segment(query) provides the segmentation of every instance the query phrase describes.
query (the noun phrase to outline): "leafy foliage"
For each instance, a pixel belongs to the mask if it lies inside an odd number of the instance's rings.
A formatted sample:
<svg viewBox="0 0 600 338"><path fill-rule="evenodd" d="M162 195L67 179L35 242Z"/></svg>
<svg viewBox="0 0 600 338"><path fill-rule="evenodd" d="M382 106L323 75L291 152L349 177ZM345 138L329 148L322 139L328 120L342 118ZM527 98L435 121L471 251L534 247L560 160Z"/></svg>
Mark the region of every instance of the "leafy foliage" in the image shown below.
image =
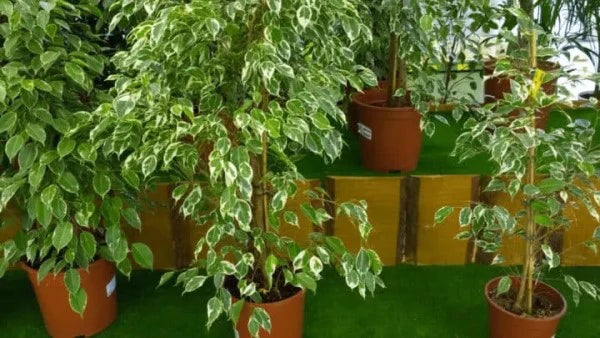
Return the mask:
<svg viewBox="0 0 600 338"><path fill-rule="evenodd" d="M103 13L96 1L81 1L77 2L24 0L20 1L0 1L1 24L0 30L3 40L3 48L1 53L0 92L0 211L5 210L12 201L23 211L22 229L14 239L2 243L3 255L0 259L0 277L9 265L22 259L39 268L38 281L50 273L66 271L65 282L70 294L70 302L75 312L82 313L86 305L86 293L78 284L77 268L85 268L99 256L115 262L124 274L129 274L131 265L127 256L128 244L120 227L122 204L132 204L134 199L121 180L112 170L120 165L103 157L103 144L89 139L101 129L95 115L88 113L107 97L96 82L101 80L108 59L103 53L103 41L98 38L98 32L104 20Z"/></svg>
<svg viewBox="0 0 600 338"><path fill-rule="evenodd" d="M551 246L549 241L552 234L569 229L572 221L565 216L565 209L571 207L585 207L596 220L600 220L598 210L596 181L597 173L595 168L600 160L598 147L591 142L596 130L588 120L572 120L564 127L548 131L536 127L536 121L542 111L552 107L556 109L567 107L570 103L566 89L559 87L555 94L543 89L543 85L561 76L566 82L576 80L576 76L563 69L548 72L529 66L533 57L558 57L551 47L542 46L531 51L516 50L497 62L495 76L510 77L512 93L506 93L503 100L474 109L474 116L465 122L466 131L459 137L453 154L463 160L481 153L489 154L491 162L495 164L495 174L485 190L503 192L514 198L523 199L523 208L513 215L503 206L479 203L472 207L463 208L459 215L459 224L465 230L456 237L463 239L472 239L480 250L491 253L499 251L505 236L519 236L526 242L528 250L524 258L523 286L525 280L560 265L560 255ZM522 34L534 34L533 42L540 33L540 41L551 41L551 37L545 36L542 29L534 23L523 13L512 8L510 14L518 17ZM452 208L444 208L437 212L436 223L440 222L451 214ZM572 278L566 278L567 284L574 290L574 300L578 300L581 293ZM509 279L504 278L499 292L506 292L510 289ZM595 251L598 239L594 238L586 244ZM504 30L501 35L515 41L517 37ZM498 264L504 260L499 254L493 261ZM526 308L519 303L514 308Z"/></svg>
<svg viewBox="0 0 600 338"><path fill-rule="evenodd" d="M298 225L299 215L286 208L289 200L302 193L313 201L301 206L302 216L321 229L332 217L322 203L333 204L321 188L299 192L298 182L304 180L293 163L308 152L319 155L329 163L341 156L343 142L339 128L345 124L345 114L337 104L344 98L344 89L348 83L357 89L377 83L373 71L355 64L353 46L370 42L371 33L360 17L356 1L251 0L229 1L210 0L206 1L117 1L112 8L120 20L141 19L128 36L129 50L117 53L113 59L121 73L111 77L115 82L113 103L101 105L97 112L102 117L103 131L93 135L96 142L103 142L106 156L119 156L125 160L121 175L128 185L138 188L164 178L177 183L172 196L179 204L181 213L203 227L207 233L197 243L193 267L178 274L177 281L188 292L198 289L211 279L217 290L207 305L209 327L221 314L236 322L243 301L259 302L280 297L280 290L285 284L314 291L325 265L332 265L345 277L347 285L364 296L383 283L379 277L383 266L376 253L366 247L352 255L338 238L319 232L312 234L310 244L304 248L278 233L281 227ZM337 212L354 219L365 245L371 229L363 203L345 203L337 206ZM268 314L258 310L253 312L247 327L253 335L271 328ZM232 301L232 290L225 287L226 280L235 280L241 301ZM160 282L165 283L176 274L168 273Z"/></svg>

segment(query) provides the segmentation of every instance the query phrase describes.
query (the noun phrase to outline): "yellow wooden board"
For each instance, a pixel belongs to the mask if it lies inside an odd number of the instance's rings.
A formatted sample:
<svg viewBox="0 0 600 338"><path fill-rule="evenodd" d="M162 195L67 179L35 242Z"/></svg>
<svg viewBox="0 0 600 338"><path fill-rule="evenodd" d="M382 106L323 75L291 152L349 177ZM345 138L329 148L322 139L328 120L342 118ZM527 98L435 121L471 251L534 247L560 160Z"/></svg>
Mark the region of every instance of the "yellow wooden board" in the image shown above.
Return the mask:
<svg viewBox="0 0 600 338"><path fill-rule="evenodd" d="M141 231L125 226L127 236L130 243L139 242L147 244L152 250L154 257L154 269L172 269L175 265L175 256L169 200L170 199L169 186L164 184L158 186L152 191L147 191L143 199L140 215L142 226Z"/></svg>
<svg viewBox="0 0 600 338"><path fill-rule="evenodd" d="M568 207L565 211L565 216L571 220L571 227L564 234L563 245L562 264L566 266L600 266L600 255L596 254L589 248L585 246L585 243L593 238L594 231L600 225L589 213L586 207L579 202L577 205ZM598 179L593 182L596 190L600 185ZM583 185L581 188L585 188Z"/></svg>
<svg viewBox="0 0 600 338"><path fill-rule="evenodd" d="M416 262L421 265L457 265L465 263L468 241L455 239L456 234L460 231L458 220L458 212L460 208L469 206L472 202L472 188L473 176L420 176L420 187L418 205L418 218L417 247ZM437 210L445 206L451 206L455 208L455 212L442 223L434 227L434 216Z"/></svg>
<svg viewBox="0 0 600 338"><path fill-rule="evenodd" d="M400 195L402 178L398 177L387 178L371 177L331 177L327 179L334 181L330 186L335 190L330 192L337 203L355 200L365 200L368 204L368 214L373 230L368 242L368 247L377 251L384 265L396 265L397 243L400 213ZM358 229L354 226L346 216L339 216L334 223L334 234L345 242L347 248L352 252L356 252L360 249L361 241Z"/></svg>

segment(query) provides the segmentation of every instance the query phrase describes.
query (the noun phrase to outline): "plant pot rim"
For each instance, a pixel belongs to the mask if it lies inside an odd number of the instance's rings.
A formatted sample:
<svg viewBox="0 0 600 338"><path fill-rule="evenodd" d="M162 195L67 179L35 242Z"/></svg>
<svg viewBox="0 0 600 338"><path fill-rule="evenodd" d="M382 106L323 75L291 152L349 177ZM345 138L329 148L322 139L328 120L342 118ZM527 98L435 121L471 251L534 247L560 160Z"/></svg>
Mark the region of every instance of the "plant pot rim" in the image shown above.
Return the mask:
<svg viewBox="0 0 600 338"><path fill-rule="evenodd" d="M400 112L409 112L418 111L412 106L394 107L380 106L374 105L359 99L359 98L364 96L368 92L372 92L385 91L385 89L380 87L374 87L367 89L363 90L363 92L359 92L355 93L352 97L352 101L359 106L367 109L385 112L389 112L393 113Z"/></svg>
<svg viewBox="0 0 600 338"><path fill-rule="evenodd" d="M255 306L266 307L276 306L284 304L294 299L304 297L304 296L306 292L304 289L300 288L300 290L290 297L275 302L263 303L258 303L250 302L246 301L245 305ZM236 297L232 297L236 302L240 300L240 299Z"/></svg>
<svg viewBox="0 0 600 338"><path fill-rule="evenodd" d="M92 268L93 267L103 263L111 263L105 259L101 258L94 260L91 264L89 264L87 268L77 268L76 270L80 272L82 271L86 271ZM35 269L32 267L26 262L22 260L18 262L18 266L25 271L29 273L37 273L38 269ZM56 276L63 275L65 272L64 268L62 271L54 275Z"/></svg>
<svg viewBox="0 0 600 338"><path fill-rule="evenodd" d="M536 283L540 284L554 292L559 296L562 302L562 308L560 312L552 316L539 318L531 317L524 317L516 314L505 309L497 304L494 300L489 297L488 290L490 289L490 285L503 277L495 277L486 283L484 290L484 295L488 303L496 309L510 316L530 321L542 322L549 321L553 321L559 319L564 316L567 310L568 305L566 300L562 294L558 290L551 286L546 283L539 281ZM512 275L513 276L508 276L512 279L521 279L521 277Z"/></svg>

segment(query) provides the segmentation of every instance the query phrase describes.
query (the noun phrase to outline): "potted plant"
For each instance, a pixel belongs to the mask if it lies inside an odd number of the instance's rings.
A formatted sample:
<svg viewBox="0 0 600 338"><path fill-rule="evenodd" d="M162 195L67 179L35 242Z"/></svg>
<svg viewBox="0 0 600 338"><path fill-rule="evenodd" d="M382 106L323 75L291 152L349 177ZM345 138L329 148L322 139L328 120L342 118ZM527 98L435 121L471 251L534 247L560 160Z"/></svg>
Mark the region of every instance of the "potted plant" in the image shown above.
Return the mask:
<svg viewBox="0 0 600 338"><path fill-rule="evenodd" d="M341 240L321 231L312 233L308 247L300 247L294 240L279 235L280 227L299 226L299 217L304 217L320 228L333 217L322 205L334 206L321 188L303 192L316 203L306 203L301 206L303 216L286 209L287 201L299 193L297 182L303 180L294 163L298 156L310 152L320 155L329 163L340 156L343 142L339 128L344 125L344 114L336 104L343 99L346 82L360 88L364 79L372 85L375 81L373 73L355 64L350 46L359 40L370 38L369 29L363 25L355 1L333 2L276 1L236 1L224 6L221 1L209 0L182 3L174 2L145 8L140 0L114 10L147 17L129 35L130 50L116 54L114 60L122 74L115 76L115 102L103 115L108 127L102 137L105 143L118 144L108 154L121 154L124 159L122 175L126 180L146 184L165 176L174 183L173 196L183 216L190 218L206 230L196 246L194 261L187 270L167 273L160 279L161 286L177 274L176 283L184 286L184 293L191 292L208 283L215 287L215 294L207 303L208 328L222 315L234 323L240 336L302 337L305 289L315 291L325 265L333 265L349 285L363 296L384 284L379 276L383 267L378 255L367 247L367 238L371 230L363 202L342 204L331 210L354 218L365 247L354 253L348 252Z"/></svg>
<svg viewBox="0 0 600 338"><path fill-rule="evenodd" d="M595 167L598 163L597 148L592 142L595 130L589 121L576 120L561 128L546 132L536 127L537 110L567 100L563 94L548 94L542 90L544 82L549 81L545 73L537 64L539 52L551 50L546 46L538 47L538 38L545 32L522 11L512 8L510 12L518 18L522 36L529 42L528 49L514 51L512 64L529 62L527 69L520 67L511 70L512 92L505 95L503 99L474 110L476 115L464 124L468 130L458 138L454 153L464 159L478 153L489 153L497 168L485 191L499 191L523 199L523 209L512 215L503 206L481 203L459 210L459 224L464 230L456 236L461 239L472 239L480 251L499 252L504 236L515 235L523 239L525 249L521 274L516 276L511 275L493 279L485 286L484 293L490 310L490 338L511 337L545 338L554 336L559 321L566 311L567 303L559 292L541 280L544 273L560 265L560 255L550 241L552 235L569 229L570 221L563 212L569 205L581 205L587 207L593 217L600 220L596 204L597 191L591 180L596 176ZM577 303L582 292L597 298L598 288L590 283L565 276L564 281L573 291L573 299ZM453 213L453 207L444 207L434 215L437 224ZM600 237L600 227L588 244L593 250ZM496 255L494 263L503 262L501 255ZM540 41L550 41L544 37Z"/></svg>
<svg viewBox="0 0 600 338"><path fill-rule="evenodd" d="M436 15L439 4L435 2L427 3L416 1L383 0L372 2L371 7L374 18L374 35L378 45L386 48L388 53L387 80L377 87L354 95L353 100L358 117L358 130L361 140L361 150L363 166L370 169L383 172L398 171L408 172L416 169L422 143L422 128L430 136L434 131L434 122L422 118L422 114L429 110L429 106L440 100L442 81L436 80L434 75L435 69L434 65L439 65L434 48L434 39L429 35L440 26Z"/></svg>
<svg viewBox="0 0 600 338"><path fill-rule="evenodd" d="M48 332L54 337L69 337L95 334L110 324L116 317L115 266L128 275L132 269L128 256L130 247L120 228L120 219L125 218L133 227L140 228L140 223L135 209L124 207L133 203L124 183L112 173L117 163L107 161L102 154L102 145L93 142L93 136L99 129L95 115L89 112L105 95L95 88L94 80L101 77L106 60L103 55L101 42L94 33L93 25L100 20L101 10L95 5L64 2L5 1L1 4L3 48L0 57L2 61L0 76L0 135L2 171L0 175L0 213L11 202L18 205L23 215L21 230L15 238L0 244L0 277L12 264L19 264L27 273L36 294ZM138 243L132 245L133 257L143 266L151 267L152 257L146 245Z"/></svg>
<svg viewBox="0 0 600 338"><path fill-rule="evenodd" d="M505 51L500 51L498 55L494 55L484 61L484 99L486 104L501 99L505 93L511 92L511 78L502 73L506 68L522 67L527 68L527 64L503 65L497 66L497 59L502 57ZM548 34L553 34L554 29L559 29L560 15L562 9L564 8L565 2L561 1L545 0L538 1L528 0L519 0L518 4L523 11L527 14L529 18L537 24ZM499 45L503 45L506 50L514 50L527 45L527 42L519 36L510 36L513 34L509 34L505 36L498 36L497 39L488 39L492 44ZM538 66L547 73L559 73L560 67L559 63L551 59L546 55L539 55ZM517 26L517 18L508 11L501 11L506 14L502 32L508 32ZM543 89L546 93L551 94L556 91L557 77L555 77L551 81L544 82ZM539 111L540 117L538 127L545 128L551 107ZM502 6L506 9L514 6L511 2Z"/></svg>

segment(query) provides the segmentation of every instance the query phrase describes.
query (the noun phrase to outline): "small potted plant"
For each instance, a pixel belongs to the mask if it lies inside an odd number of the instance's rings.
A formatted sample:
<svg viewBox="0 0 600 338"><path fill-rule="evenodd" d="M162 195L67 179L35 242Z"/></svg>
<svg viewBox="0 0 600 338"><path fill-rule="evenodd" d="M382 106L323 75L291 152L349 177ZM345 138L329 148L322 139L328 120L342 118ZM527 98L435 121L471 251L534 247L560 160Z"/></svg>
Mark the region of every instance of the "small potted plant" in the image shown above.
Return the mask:
<svg viewBox="0 0 600 338"><path fill-rule="evenodd" d="M520 236L525 244L522 269L520 276L511 275L493 279L485 286L484 295L489 305L490 338L512 337L544 338L554 336L559 322L568 306L560 292L540 280L545 272L560 265L560 255L550 241L551 235L568 229L571 222L563 211L572 204L586 206L593 218L600 219L595 202L598 193L591 180L597 175L595 168L598 163L597 148L592 141L595 130L589 121L583 120L572 121L565 127L546 132L536 127L537 111L566 100L562 94L549 94L543 91L543 85L548 79L544 71L537 65L539 51L550 51L548 46L538 47L538 41L550 41L546 38L538 39L545 32L520 10L510 8L511 14L518 18L521 34L528 42L528 49L514 51L512 64L529 63L529 68L519 67L511 70L512 90L503 99L475 110L475 116L464 124L468 130L458 138L455 153L463 159L478 153L489 153L497 168L485 191L499 191L523 199L523 208L512 216L504 206L481 203L460 210L459 223L464 230L456 236L461 239L472 239L479 250L490 253L500 251L504 236ZM577 303L582 292L597 298L598 288L587 281L576 281L572 276L565 276L564 281L573 291L573 299ZM435 219L438 224L453 212L453 207L444 207L436 213ZM600 234L600 227L587 244L594 250ZM503 262L501 255L494 257L494 263Z"/></svg>
<svg viewBox="0 0 600 338"><path fill-rule="evenodd" d="M305 290L315 291L325 266L332 265L345 279L347 285L364 296L384 284L379 276L383 267L378 255L367 247L367 238L371 230L363 202L344 203L330 210L353 218L365 246L356 253L348 252L341 240L321 231L311 234L309 246L301 247L294 240L279 235L279 228L298 225L302 216L320 228L333 217L322 205L334 206L321 188L303 192L316 203L301 204L301 215L286 209L287 201L299 194L297 182L303 180L294 163L305 152L321 155L329 164L340 156L343 142L339 127L344 125L344 113L338 107L348 82L360 89L365 79L373 86L375 75L354 63L351 45L370 37L369 29L362 23L355 1L331 2L277 1L236 1L225 5L220 1L208 0L182 3L163 3L151 8L141 6L142 1L128 5L140 11L122 9L126 14L147 16L129 35L130 50L116 54L114 60L121 74L114 76L116 98L110 110L106 110L104 119L109 126L103 138L105 143L123 145L109 150L109 155L122 153L125 164L121 173L125 178L141 171L143 178L135 177L136 182L152 182L158 177L168 177L174 185L173 196L183 216L190 218L206 231L196 246L194 261L187 270L167 273L160 279L161 286L176 275L176 284L183 285L185 294L208 284L215 288L215 294L207 303L207 328L223 315L234 323L239 336L302 337Z"/></svg>
<svg viewBox="0 0 600 338"><path fill-rule="evenodd" d="M102 75L106 59L101 53L102 47L92 27L101 18L92 13L102 13L96 5L61 2L5 2L1 4L3 45L0 78L0 135L2 171L0 175L0 213L11 203L18 206L23 216L21 227L15 238L0 244L0 277L12 264L18 264L26 271L35 291L48 332L55 337L89 336L102 330L114 320L116 315L115 264L125 275L130 273L131 265L127 256L131 248L121 232L120 221L123 217L135 228L141 227L135 209L125 207L133 202L124 184L113 172L118 163L107 161L102 154L102 145L94 142L93 137L101 128L94 114L89 113L104 96L93 84ZM133 244L133 257L143 266L151 266L152 256L145 244Z"/></svg>
<svg viewBox="0 0 600 338"><path fill-rule="evenodd" d="M441 4L416 1L383 0L371 3L374 26L374 34L377 46L385 46L387 53L387 79L377 87L354 95L353 102L357 114L358 130L361 142L362 165L369 169L384 172L397 171L410 172L417 168L422 142L422 128L429 135L433 134L435 126L433 122L422 118L422 114L429 111L430 106L441 100L443 81L436 79L435 74L441 64L437 57L434 40L432 32L440 28L436 14Z"/></svg>

